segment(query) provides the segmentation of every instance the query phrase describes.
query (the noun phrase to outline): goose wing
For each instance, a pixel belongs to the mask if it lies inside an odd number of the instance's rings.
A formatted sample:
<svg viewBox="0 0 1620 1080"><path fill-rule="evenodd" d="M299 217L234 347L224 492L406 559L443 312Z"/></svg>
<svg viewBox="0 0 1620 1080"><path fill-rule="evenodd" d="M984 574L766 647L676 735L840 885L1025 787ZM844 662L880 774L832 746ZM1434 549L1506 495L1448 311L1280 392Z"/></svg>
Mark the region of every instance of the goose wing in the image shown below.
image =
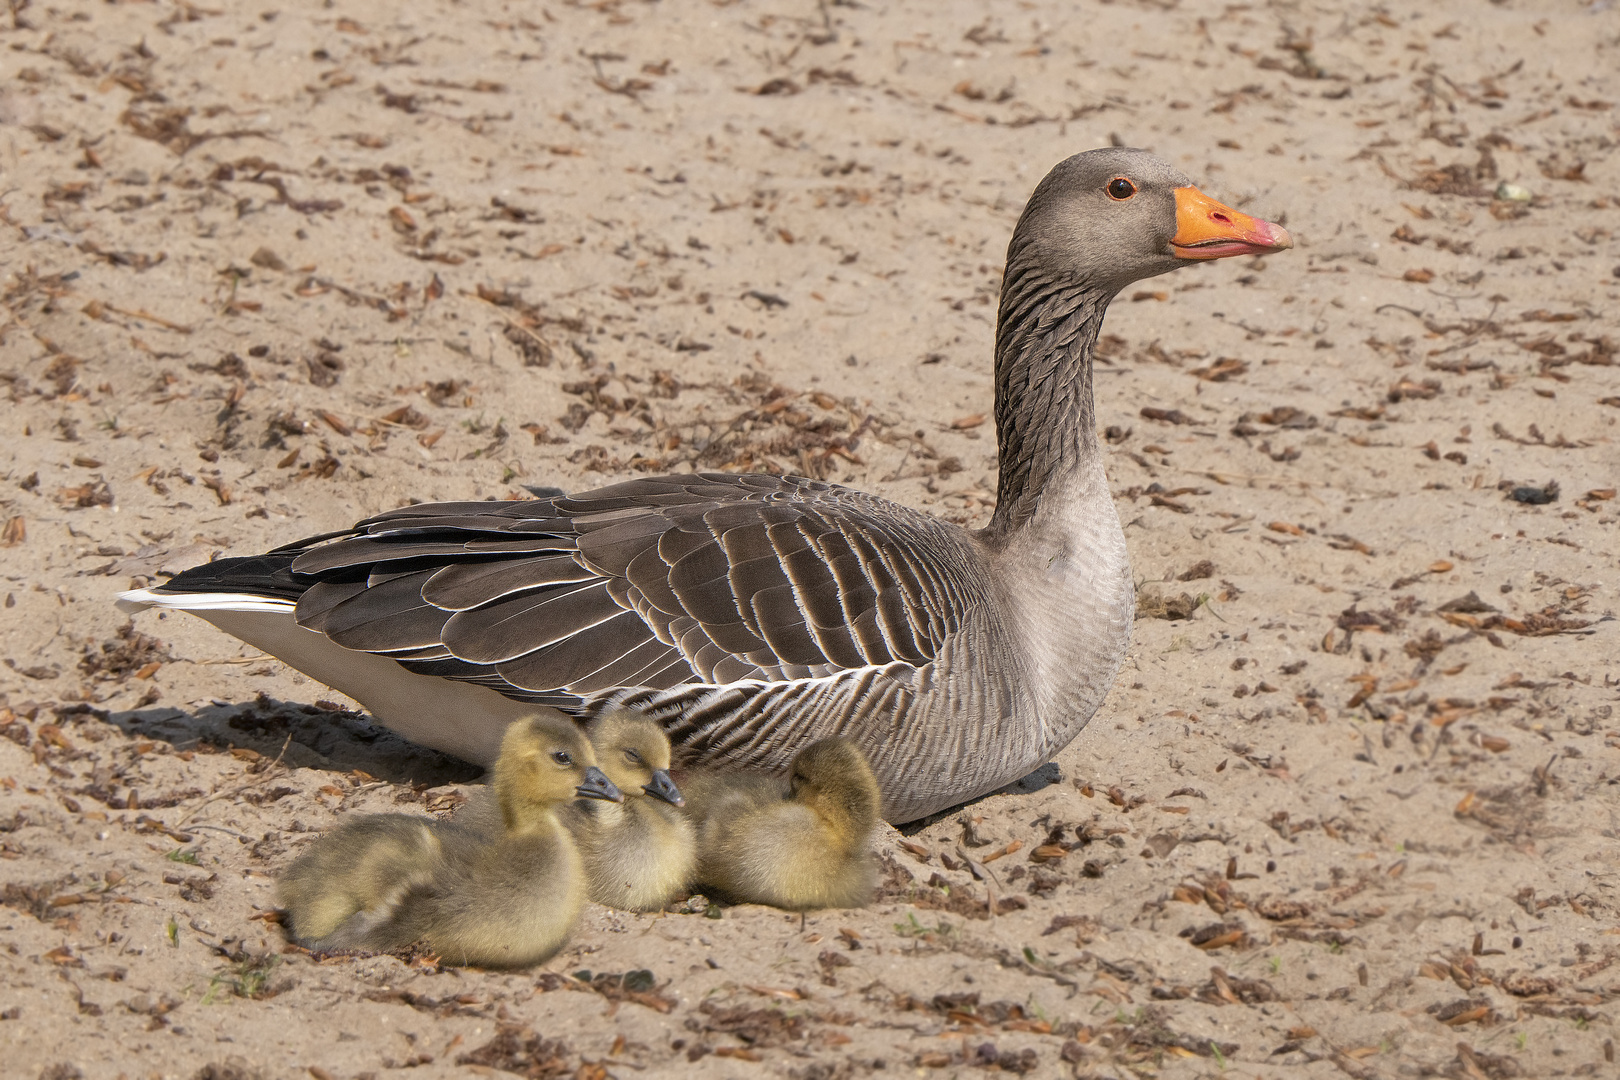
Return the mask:
<svg viewBox="0 0 1620 1080"><path fill-rule="evenodd" d="M899 675L933 663L945 641L982 599L982 569L967 533L927 515L843 488L796 477L702 474L636 480L581 494L532 501L424 504L384 513L336 536L319 537L281 550L296 581L312 582L297 599L297 622L347 648L385 655L415 672L480 683L513 698L569 708L624 688L663 690L856 679L881 671Z"/></svg>

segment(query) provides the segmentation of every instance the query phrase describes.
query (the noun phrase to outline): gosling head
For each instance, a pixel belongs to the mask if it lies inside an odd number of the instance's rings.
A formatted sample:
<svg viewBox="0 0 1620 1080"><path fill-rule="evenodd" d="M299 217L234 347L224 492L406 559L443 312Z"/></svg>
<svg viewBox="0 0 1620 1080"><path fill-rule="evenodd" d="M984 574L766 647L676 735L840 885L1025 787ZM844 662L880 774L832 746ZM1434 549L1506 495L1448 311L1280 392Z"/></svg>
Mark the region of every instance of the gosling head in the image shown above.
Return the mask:
<svg viewBox="0 0 1620 1080"><path fill-rule="evenodd" d="M864 838L877 823L881 797L876 779L865 756L851 739L836 737L820 740L808 746L794 758L789 775L790 797L811 807L837 823L852 838Z"/></svg>
<svg viewBox="0 0 1620 1080"><path fill-rule="evenodd" d="M620 803L624 796L598 767L591 744L575 722L560 717L536 716L513 722L507 729L494 770L494 787L508 831L516 831L573 798L591 798Z"/></svg>
<svg viewBox="0 0 1620 1080"><path fill-rule="evenodd" d="M634 796L638 791L677 807L684 806L684 799L668 773L671 760L671 747L667 736L655 722L644 716L625 709L610 708L597 716L586 728L601 768L610 780L622 791Z"/></svg>

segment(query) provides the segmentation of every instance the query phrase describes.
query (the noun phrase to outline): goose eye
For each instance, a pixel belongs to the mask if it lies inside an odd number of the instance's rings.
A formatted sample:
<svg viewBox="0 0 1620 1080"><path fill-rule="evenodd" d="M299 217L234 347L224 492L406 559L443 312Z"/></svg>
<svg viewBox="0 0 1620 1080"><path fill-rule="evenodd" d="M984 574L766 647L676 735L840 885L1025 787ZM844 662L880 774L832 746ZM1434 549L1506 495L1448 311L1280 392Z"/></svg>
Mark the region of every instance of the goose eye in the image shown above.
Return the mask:
<svg viewBox="0 0 1620 1080"><path fill-rule="evenodd" d="M1110 197L1119 201L1123 201L1133 196L1137 189L1131 181L1123 177L1116 177L1108 183L1106 190Z"/></svg>
<svg viewBox="0 0 1620 1080"><path fill-rule="evenodd" d="M572 764L572 756L565 751L559 750L553 753L552 757L559 765L567 766Z"/></svg>
<svg viewBox="0 0 1620 1080"><path fill-rule="evenodd" d="M628 762L632 764L640 764L642 761L641 755L634 749L626 749L625 756Z"/></svg>

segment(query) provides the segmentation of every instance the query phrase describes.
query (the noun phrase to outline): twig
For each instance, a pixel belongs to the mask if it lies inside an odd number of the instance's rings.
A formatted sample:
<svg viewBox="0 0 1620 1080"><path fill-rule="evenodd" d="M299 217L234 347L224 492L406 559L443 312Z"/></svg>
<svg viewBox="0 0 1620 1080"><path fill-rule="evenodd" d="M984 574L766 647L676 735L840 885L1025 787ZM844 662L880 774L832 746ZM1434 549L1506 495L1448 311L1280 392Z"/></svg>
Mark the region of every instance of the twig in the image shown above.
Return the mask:
<svg viewBox="0 0 1620 1080"><path fill-rule="evenodd" d="M272 772L281 762L286 750L290 744L291 738L289 734L280 752L262 774L253 780L224 791L214 793L197 803L180 818L173 828L178 829L203 807L217 800L230 797L273 778Z"/></svg>
<svg viewBox="0 0 1620 1080"><path fill-rule="evenodd" d="M251 842L254 838L240 832L221 826L203 823L197 823L190 826L191 830L204 829L222 832L246 842Z"/></svg>
<svg viewBox="0 0 1620 1080"><path fill-rule="evenodd" d="M101 305L107 310L123 316L149 322L167 329L188 335L194 332L192 327L180 324L140 309L126 309L105 303Z"/></svg>
<svg viewBox="0 0 1620 1080"><path fill-rule="evenodd" d="M1046 970L1028 962L1025 958L1003 951L1000 957L1002 965L1020 970L1028 974L1049 979L1071 990L1071 997L1078 993L1081 988L1077 981L1055 970Z"/></svg>
<svg viewBox="0 0 1620 1080"><path fill-rule="evenodd" d="M987 896L987 917L993 921L996 917L996 890L999 885L999 881L988 867L973 859L959 845L955 848L957 855L967 866L973 878L985 884Z"/></svg>

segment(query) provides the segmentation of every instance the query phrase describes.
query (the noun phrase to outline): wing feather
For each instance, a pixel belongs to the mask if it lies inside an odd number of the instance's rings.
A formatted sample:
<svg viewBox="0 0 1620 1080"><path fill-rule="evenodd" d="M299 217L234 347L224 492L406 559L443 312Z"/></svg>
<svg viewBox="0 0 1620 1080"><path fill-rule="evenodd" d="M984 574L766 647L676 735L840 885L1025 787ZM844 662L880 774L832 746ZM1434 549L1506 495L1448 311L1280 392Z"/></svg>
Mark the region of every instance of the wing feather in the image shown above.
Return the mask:
<svg viewBox="0 0 1620 1080"><path fill-rule="evenodd" d="M369 587L366 580L349 582L335 581L320 581L306 589L298 599L295 610L295 616L298 623L308 629L324 633L326 616L339 604L365 591Z"/></svg>
<svg viewBox="0 0 1620 1080"><path fill-rule="evenodd" d="M374 526L384 526L414 524L419 521L437 521L486 520L504 511L511 511L516 508L542 507L546 505L546 500L526 501L502 504L479 501L460 501L436 503L418 503L393 509L363 520L354 527L356 531L367 530Z"/></svg>
<svg viewBox="0 0 1620 1080"><path fill-rule="evenodd" d="M640 678L639 686L652 689L667 689L696 680L691 665L677 652L672 661L660 669L648 669Z"/></svg>
<svg viewBox="0 0 1620 1080"><path fill-rule="evenodd" d="M590 565L606 575L623 576L634 559L651 547L655 550L659 538L669 528L669 522L663 515L643 513L635 516L629 516L604 527L583 533L579 539L579 553Z"/></svg>
<svg viewBox="0 0 1620 1080"><path fill-rule="evenodd" d="M588 678L610 661L642 643L647 636L645 623L632 612L621 612L616 616L541 648L495 665L495 669L504 679L521 688L538 691L562 689Z"/></svg>
<svg viewBox="0 0 1620 1080"><path fill-rule="evenodd" d="M453 563L437 571L423 584L422 597L428 602L451 611L467 610L506 596L543 587L592 580L600 576L581 566L569 554L516 560L508 559L481 562Z"/></svg>
<svg viewBox="0 0 1620 1080"><path fill-rule="evenodd" d="M878 616L875 607L856 612L848 624L860 644L868 664L888 664L895 658L889 650L887 640L880 625Z"/></svg>
<svg viewBox="0 0 1620 1080"><path fill-rule="evenodd" d="M425 648L439 644L448 613L421 600L421 587L432 571L419 571L413 574L397 576L346 598L326 612L322 621L322 632L339 645L358 651L388 653Z"/></svg>
<svg viewBox="0 0 1620 1080"><path fill-rule="evenodd" d="M572 548L572 544L548 537L471 540L477 534L469 530L465 539L444 539L443 531L435 530L434 539L412 542L361 536L337 541L306 551L294 560L292 568L296 574L318 575L348 566L384 564L399 559L419 560L429 557L476 557L496 554L519 555Z"/></svg>
<svg viewBox="0 0 1620 1080"><path fill-rule="evenodd" d="M442 641L457 657L477 663L494 664L513 659L607 621L623 612L599 579L590 583L504 597L476 608L453 613L444 624Z"/></svg>
<svg viewBox="0 0 1620 1080"><path fill-rule="evenodd" d="M671 616L685 614L685 609L671 588L668 579L670 566L664 560L657 546L653 545L644 550L633 559L626 569L626 577L641 593L649 603L660 611Z"/></svg>
<svg viewBox="0 0 1620 1080"><path fill-rule="evenodd" d="M761 678L764 674L759 667L742 658L728 653L713 666L712 681L723 684Z"/></svg>
<svg viewBox="0 0 1620 1080"><path fill-rule="evenodd" d="M567 689L582 696L603 693L625 686L640 686L640 676L649 670L660 670L669 665L679 655L674 649L654 639L649 639L609 662L587 677L569 684Z"/></svg>
<svg viewBox="0 0 1620 1080"><path fill-rule="evenodd" d="M731 565L721 547L711 541L688 552L671 566L668 578L670 587L684 610L700 621L718 623L741 622L737 598L730 585Z"/></svg>
<svg viewBox="0 0 1620 1080"><path fill-rule="evenodd" d="M831 569L818 555L797 523L773 526L770 533L784 570L791 582L808 631L813 634L818 647L828 662L837 667L858 667L866 662L844 622L844 609L840 591Z"/></svg>
<svg viewBox="0 0 1620 1080"><path fill-rule="evenodd" d="M784 578L782 585L756 591L750 599L759 631L772 650L784 663L811 666L825 663L827 659L808 629L793 588Z"/></svg>
<svg viewBox="0 0 1620 1080"><path fill-rule="evenodd" d="M766 643L755 635L739 620L723 623L700 621L700 625L710 641L734 656L743 657L767 648Z"/></svg>
<svg viewBox="0 0 1620 1080"><path fill-rule="evenodd" d="M658 553L667 566L672 567L687 555L713 544L713 537L706 528L694 531L682 527L677 523L659 538Z"/></svg>

